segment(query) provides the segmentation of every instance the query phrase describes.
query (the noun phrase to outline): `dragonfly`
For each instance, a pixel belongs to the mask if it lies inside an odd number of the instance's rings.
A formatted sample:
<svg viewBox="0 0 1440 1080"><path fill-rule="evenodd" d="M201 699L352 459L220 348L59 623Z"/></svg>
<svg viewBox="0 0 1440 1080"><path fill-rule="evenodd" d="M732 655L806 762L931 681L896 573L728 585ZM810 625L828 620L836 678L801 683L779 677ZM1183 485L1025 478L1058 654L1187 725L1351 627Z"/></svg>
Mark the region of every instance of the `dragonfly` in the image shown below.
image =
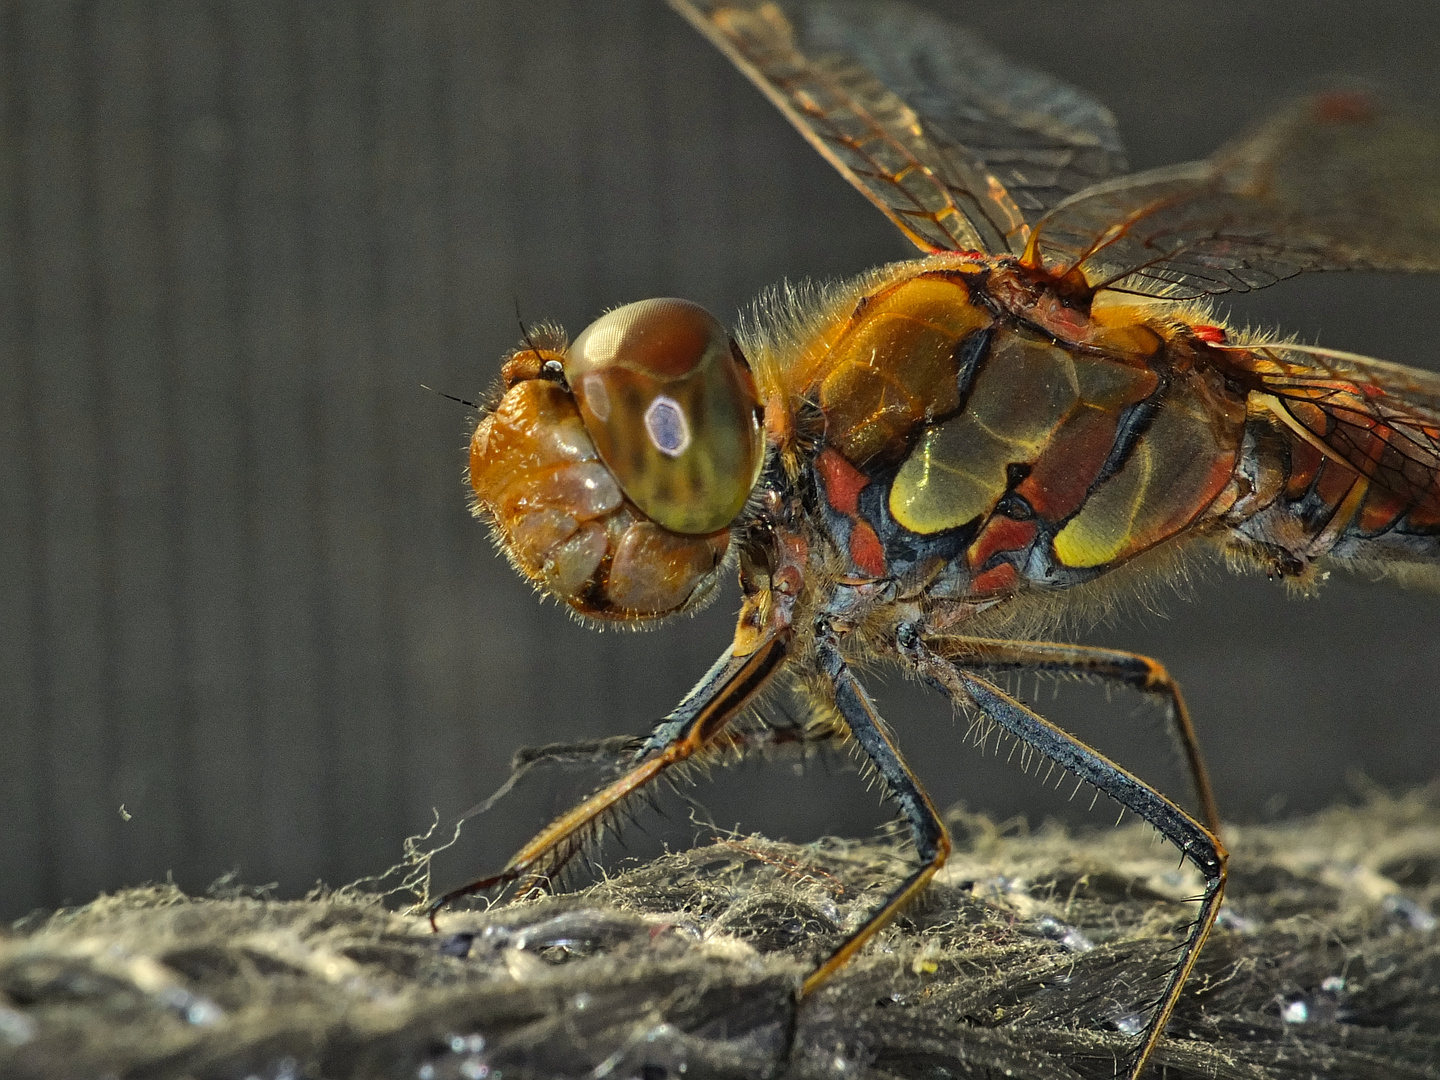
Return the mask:
<svg viewBox="0 0 1440 1080"><path fill-rule="evenodd" d="M1175 963L1128 1060L1130 1078L1144 1072L1220 910L1228 865L1216 802L1181 689L1156 659L1043 638L1069 608L1174 569L1178 550L1207 549L1238 565L1306 584L1333 566L1434 581L1440 568L1440 377L1380 360L1227 327L1210 298L1267 287L1302 272L1336 270L1440 271L1440 132L1370 89L1338 88L1290 103L1204 160L1130 173L1112 113L1080 90L1002 58L946 19L891 0L670 0L920 252L829 288L774 290L732 331L699 306L673 297L638 301L603 314L571 341L558 327L536 326L509 355L469 442L474 506L517 571L588 623L640 625L697 609L733 571L743 597L731 646L648 736L635 739L619 775L546 827L498 873L445 894L428 914L488 888L547 888L625 804L658 778L761 739L748 710L774 686L795 687L814 716L803 738L849 745L872 765L910 830L915 865L857 929L797 987L802 1003L928 885L952 849L945 825L856 672L886 662L912 673L1037 760L1046 759L1155 827L1205 881ZM1004 687L1013 672L1082 676L1138 691L1159 703L1183 752L1195 798L1193 812L1041 715Z"/></svg>

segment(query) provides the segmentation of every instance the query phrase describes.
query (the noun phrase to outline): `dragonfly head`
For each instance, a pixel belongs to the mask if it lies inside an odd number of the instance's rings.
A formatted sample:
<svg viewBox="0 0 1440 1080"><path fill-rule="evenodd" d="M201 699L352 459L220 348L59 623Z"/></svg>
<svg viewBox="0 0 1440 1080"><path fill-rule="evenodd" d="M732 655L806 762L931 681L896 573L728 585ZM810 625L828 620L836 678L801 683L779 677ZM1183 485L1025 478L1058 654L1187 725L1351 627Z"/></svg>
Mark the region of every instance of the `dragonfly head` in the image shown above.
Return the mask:
<svg viewBox="0 0 1440 1080"><path fill-rule="evenodd" d="M476 494L476 512L492 522L498 541L520 573L585 616L614 621L644 621L692 608L711 591L729 546L731 525L740 515L760 474L765 449L758 396L745 358L718 321L697 305L671 298L627 304L594 321L568 347L559 331L540 331L511 353L503 364L500 400L481 418L471 440L469 477Z"/></svg>

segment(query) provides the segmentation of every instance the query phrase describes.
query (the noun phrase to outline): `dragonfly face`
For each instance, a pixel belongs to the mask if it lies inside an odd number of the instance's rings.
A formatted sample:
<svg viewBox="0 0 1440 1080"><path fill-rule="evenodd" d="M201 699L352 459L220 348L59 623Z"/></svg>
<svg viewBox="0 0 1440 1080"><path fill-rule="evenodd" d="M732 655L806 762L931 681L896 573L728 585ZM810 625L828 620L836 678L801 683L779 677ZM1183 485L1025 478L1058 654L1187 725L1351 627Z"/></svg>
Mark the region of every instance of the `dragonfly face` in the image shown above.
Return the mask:
<svg viewBox="0 0 1440 1080"><path fill-rule="evenodd" d="M1306 577L1329 562L1434 575L1440 568L1440 378L1363 357L1232 333L1209 314L1203 298L1325 268L1440 270L1440 137L1369 94L1341 90L1296 103L1205 161L1128 175L1112 116L1074 89L999 59L952 25L898 3L673 1L919 249L923 257L876 270L733 340L710 315L680 300L640 301L604 315L568 345L558 331L538 331L505 360L500 393L473 433L470 474L481 512L518 570L586 618L637 623L696 607L733 554L744 597L732 647L638 749L629 771L544 830L499 874L447 895L435 906L506 881L541 884L560 871L617 805L672 765L758 737L730 724L775 677L788 675L813 701L812 740L852 738L873 762L908 819L920 865L800 990L812 992L927 883L950 849L943 825L850 668L855 659L893 661L1156 826L1206 878L1200 910L1132 1060L1132 1077L1143 1070L1218 911L1226 866L1214 801L1181 695L1160 664L1131 654L998 636L1012 611L1060 602L1148 553L1203 542L1279 576ZM1200 806L1197 818L1000 689L986 675L1017 670L1088 674L1157 697L1185 747Z"/></svg>
<svg viewBox="0 0 1440 1080"><path fill-rule="evenodd" d="M504 363L502 398L472 433L470 477L481 509L494 519L500 542L520 571L582 615L599 619L646 620L695 607L709 591L730 542L729 529L749 497L765 454L757 393L743 353L714 318L697 305L678 300L653 300L627 305L598 319L568 346L559 338L527 343Z"/></svg>

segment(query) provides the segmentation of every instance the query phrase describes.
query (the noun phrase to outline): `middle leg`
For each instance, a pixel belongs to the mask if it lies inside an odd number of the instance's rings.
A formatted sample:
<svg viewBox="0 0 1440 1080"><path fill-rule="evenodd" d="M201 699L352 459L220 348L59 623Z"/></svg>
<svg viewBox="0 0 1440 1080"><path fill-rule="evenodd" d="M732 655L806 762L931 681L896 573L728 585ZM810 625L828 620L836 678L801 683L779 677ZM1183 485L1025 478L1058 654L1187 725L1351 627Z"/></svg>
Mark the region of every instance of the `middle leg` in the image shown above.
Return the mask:
<svg viewBox="0 0 1440 1080"><path fill-rule="evenodd" d="M857 952L924 888L950 855L951 839L931 800L885 731L885 726L871 698L848 667L840 651L838 635L824 618L817 622L815 649L821 672L827 680L834 704L850 733L874 765L909 824L920 865L893 890L881 906L830 957L805 979L800 991L801 999L813 992Z"/></svg>

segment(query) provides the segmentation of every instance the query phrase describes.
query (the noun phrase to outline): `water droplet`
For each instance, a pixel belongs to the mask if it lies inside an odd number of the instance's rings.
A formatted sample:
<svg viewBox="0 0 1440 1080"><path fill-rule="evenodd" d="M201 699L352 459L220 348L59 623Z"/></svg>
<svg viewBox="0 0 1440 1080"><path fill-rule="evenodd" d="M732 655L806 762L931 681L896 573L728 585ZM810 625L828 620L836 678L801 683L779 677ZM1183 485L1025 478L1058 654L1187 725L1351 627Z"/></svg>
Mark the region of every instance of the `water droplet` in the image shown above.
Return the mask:
<svg viewBox="0 0 1440 1080"><path fill-rule="evenodd" d="M1128 1037L1138 1036L1144 1029L1146 1025L1146 1019L1143 1014L1131 1012L1114 1019L1114 1025L1117 1031Z"/></svg>
<svg viewBox="0 0 1440 1080"><path fill-rule="evenodd" d="M35 1032L35 1023L31 1018L20 1012L0 1006L0 1041L13 1046L23 1045L33 1039Z"/></svg>
<svg viewBox="0 0 1440 1080"><path fill-rule="evenodd" d="M1406 923L1410 929L1426 932L1436 930L1437 920L1431 912L1414 901L1402 895L1393 894L1384 898L1382 903L1383 909L1389 914Z"/></svg>

